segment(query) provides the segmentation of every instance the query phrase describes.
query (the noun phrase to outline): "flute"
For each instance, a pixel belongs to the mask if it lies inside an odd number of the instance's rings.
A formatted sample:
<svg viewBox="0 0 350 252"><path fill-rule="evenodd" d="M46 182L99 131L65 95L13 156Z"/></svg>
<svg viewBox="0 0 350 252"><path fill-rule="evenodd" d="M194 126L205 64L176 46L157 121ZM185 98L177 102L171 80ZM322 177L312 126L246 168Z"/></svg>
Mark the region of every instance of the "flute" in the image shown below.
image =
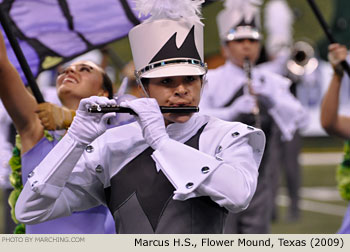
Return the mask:
<svg viewBox="0 0 350 252"><path fill-rule="evenodd" d="M88 107L88 112L93 113L107 113L111 112L122 113L127 113L135 115L137 114L130 108L124 107L122 107L118 105L114 105L100 106L94 105L89 108ZM194 113L199 112L199 107L194 106L178 107L160 106L160 109L161 113Z"/></svg>
<svg viewBox="0 0 350 252"><path fill-rule="evenodd" d="M253 90L252 83L252 77L251 70L252 68L250 59L247 56L244 60L244 62L243 67L246 74L247 80L247 88L250 94L254 96L255 98L255 106L253 107L252 114L254 115L255 125L253 125L257 128L261 128L260 111L258 103L258 101L256 98L256 96Z"/></svg>

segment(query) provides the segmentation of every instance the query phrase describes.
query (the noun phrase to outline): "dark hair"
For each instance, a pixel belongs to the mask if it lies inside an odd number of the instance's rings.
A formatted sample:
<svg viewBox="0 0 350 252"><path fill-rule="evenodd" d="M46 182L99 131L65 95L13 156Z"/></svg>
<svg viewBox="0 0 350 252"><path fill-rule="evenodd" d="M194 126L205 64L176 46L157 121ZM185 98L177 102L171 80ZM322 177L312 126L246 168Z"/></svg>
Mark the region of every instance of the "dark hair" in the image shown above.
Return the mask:
<svg viewBox="0 0 350 252"><path fill-rule="evenodd" d="M102 72L102 78L103 76L102 85L102 89L108 92L108 98L111 99L112 99L114 94L113 89L113 85L111 80L107 74L106 72Z"/></svg>
<svg viewBox="0 0 350 252"><path fill-rule="evenodd" d="M145 86L147 86L149 84L150 80L149 78L141 78L141 83Z"/></svg>

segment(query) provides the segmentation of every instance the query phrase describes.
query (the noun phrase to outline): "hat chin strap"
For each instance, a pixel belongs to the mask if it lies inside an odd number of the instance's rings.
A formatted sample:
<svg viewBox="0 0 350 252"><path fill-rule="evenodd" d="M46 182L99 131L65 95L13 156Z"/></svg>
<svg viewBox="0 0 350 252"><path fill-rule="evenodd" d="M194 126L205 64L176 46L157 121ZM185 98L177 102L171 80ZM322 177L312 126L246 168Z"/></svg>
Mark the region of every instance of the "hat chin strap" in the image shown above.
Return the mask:
<svg viewBox="0 0 350 252"><path fill-rule="evenodd" d="M147 98L151 98L150 97L145 88L139 76L136 76L136 81L139 86L140 86L144 93Z"/></svg>
<svg viewBox="0 0 350 252"><path fill-rule="evenodd" d="M204 88L207 84L208 82L207 76L208 75L204 74L202 80L202 84L200 92L200 99L202 96Z"/></svg>

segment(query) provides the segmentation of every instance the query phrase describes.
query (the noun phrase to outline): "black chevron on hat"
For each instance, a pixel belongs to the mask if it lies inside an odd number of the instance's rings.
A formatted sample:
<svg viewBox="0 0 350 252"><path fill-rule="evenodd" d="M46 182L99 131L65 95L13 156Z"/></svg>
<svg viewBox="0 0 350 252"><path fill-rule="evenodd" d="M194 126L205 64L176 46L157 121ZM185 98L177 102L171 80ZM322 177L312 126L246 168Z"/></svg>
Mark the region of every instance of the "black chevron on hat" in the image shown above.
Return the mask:
<svg viewBox="0 0 350 252"><path fill-rule="evenodd" d="M246 26L250 26L256 28L257 28L255 21L255 20L254 16L250 22L246 22L244 17L242 17L242 20L236 25L233 27Z"/></svg>
<svg viewBox="0 0 350 252"><path fill-rule="evenodd" d="M178 48L176 44L176 40L177 32L175 32L172 36L164 45L153 58L149 63L150 64L154 62L161 61L166 59L177 58L190 58L197 59L201 61L201 59L195 44L195 40L194 31L195 26L193 26L190 31L180 48Z"/></svg>

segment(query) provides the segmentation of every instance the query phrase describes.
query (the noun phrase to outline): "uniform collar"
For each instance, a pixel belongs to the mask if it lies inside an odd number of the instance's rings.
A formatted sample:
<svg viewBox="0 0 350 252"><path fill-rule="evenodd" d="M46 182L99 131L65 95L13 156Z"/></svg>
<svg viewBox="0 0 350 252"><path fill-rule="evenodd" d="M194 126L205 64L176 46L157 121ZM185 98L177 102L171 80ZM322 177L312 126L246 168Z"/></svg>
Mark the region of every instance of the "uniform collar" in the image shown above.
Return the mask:
<svg viewBox="0 0 350 252"><path fill-rule="evenodd" d="M203 125L209 121L209 117L204 115L194 114L193 115L187 122L183 123L173 123L168 125L166 129L167 133L168 133L169 137L177 141L184 142L191 138Z"/></svg>

